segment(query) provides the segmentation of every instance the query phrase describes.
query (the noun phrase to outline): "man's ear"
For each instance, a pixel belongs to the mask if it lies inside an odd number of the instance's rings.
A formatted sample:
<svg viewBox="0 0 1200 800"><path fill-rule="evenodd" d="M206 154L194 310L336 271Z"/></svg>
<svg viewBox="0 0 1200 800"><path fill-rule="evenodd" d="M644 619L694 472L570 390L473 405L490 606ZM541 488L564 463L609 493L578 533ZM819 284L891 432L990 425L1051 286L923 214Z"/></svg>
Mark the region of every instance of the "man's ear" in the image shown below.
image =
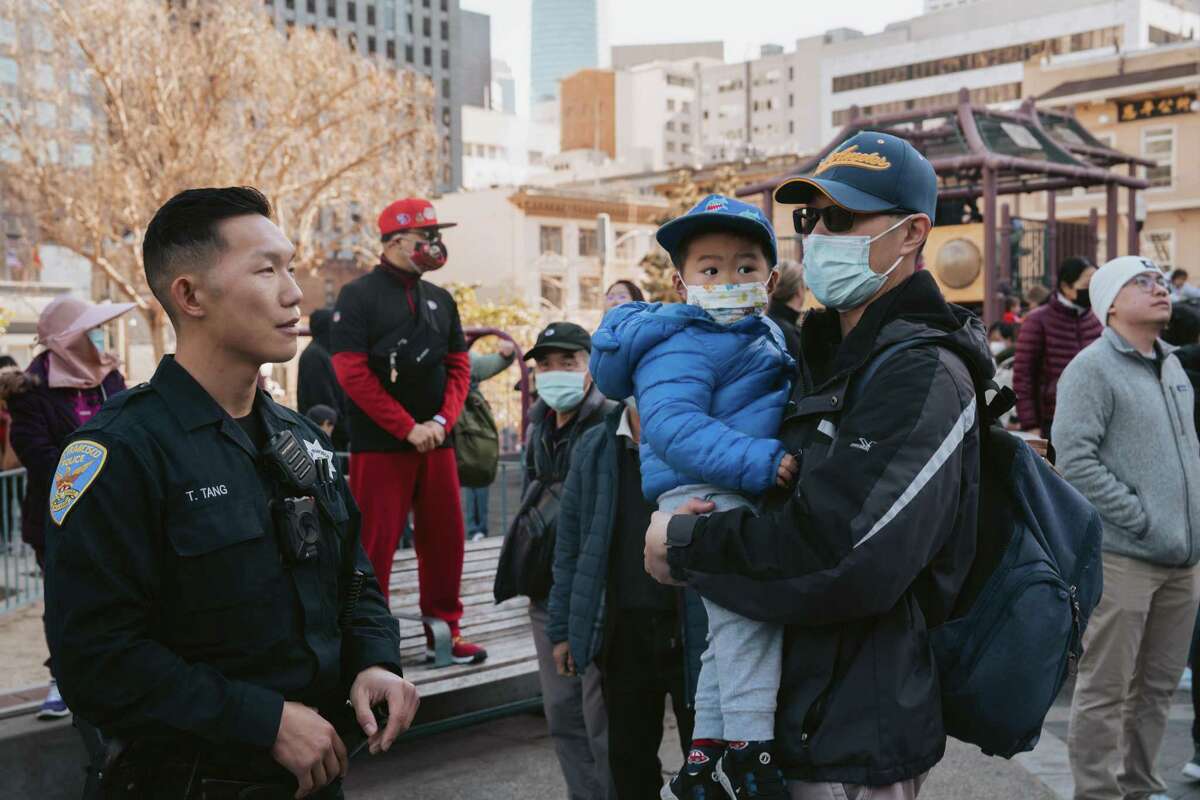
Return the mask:
<svg viewBox="0 0 1200 800"><path fill-rule="evenodd" d="M687 290L686 286L679 272L675 271L672 277L672 281L674 289L681 297L684 303L688 302Z"/></svg>
<svg viewBox="0 0 1200 800"><path fill-rule="evenodd" d="M917 252L927 239L932 227L932 221L925 214L919 214L909 219L904 241L901 245L900 253L904 256Z"/></svg>
<svg viewBox="0 0 1200 800"><path fill-rule="evenodd" d="M206 306L211 292L206 290L197 279L194 273L183 273L172 280L168 290L168 295L177 315L181 318L201 319L207 316Z"/></svg>

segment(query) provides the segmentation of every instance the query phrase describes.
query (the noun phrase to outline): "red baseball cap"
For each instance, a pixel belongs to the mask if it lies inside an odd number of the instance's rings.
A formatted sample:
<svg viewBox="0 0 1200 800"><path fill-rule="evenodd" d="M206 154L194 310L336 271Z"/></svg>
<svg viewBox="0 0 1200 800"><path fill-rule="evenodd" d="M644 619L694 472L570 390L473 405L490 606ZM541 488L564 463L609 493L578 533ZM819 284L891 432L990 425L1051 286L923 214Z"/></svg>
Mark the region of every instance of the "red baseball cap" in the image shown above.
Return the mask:
<svg viewBox="0 0 1200 800"><path fill-rule="evenodd" d="M379 216L378 221L381 236L386 236L400 231L424 229L440 229L454 226L458 223L438 223L435 210L430 202L421 198L404 198L396 201L387 206Z"/></svg>

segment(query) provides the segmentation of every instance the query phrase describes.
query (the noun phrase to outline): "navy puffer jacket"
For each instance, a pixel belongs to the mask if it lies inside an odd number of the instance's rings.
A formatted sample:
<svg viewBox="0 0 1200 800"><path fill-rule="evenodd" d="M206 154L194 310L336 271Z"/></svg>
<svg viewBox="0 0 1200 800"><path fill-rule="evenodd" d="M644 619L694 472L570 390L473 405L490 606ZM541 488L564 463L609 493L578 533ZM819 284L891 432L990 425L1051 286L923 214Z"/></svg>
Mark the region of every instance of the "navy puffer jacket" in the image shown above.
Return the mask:
<svg viewBox="0 0 1200 800"><path fill-rule="evenodd" d="M554 564L554 580L549 599L548 637L553 643L568 642L577 670L581 672L601 654L606 615L607 576L616 512L618 477L618 448L624 446L616 434L624 407L619 406L608 413L603 423L592 428L583 435L573 453L559 512ZM707 634L707 618L700 596L692 590L679 590L683 611L683 634L687 704L692 704Z"/></svg>

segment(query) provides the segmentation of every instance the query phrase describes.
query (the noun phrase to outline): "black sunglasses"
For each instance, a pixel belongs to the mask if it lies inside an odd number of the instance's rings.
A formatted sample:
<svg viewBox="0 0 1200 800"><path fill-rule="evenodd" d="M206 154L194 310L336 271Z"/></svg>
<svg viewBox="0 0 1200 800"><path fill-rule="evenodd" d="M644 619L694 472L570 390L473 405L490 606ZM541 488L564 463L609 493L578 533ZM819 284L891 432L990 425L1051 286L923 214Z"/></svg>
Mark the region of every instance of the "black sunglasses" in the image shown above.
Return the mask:
<svg viewBox="0 0 1200 800"><path fill-rule="evenodd" d="M847 232L852 229L859 218L874 216L877 214L850 211L838 206L831 205L823 208L807 207L801 207L793 210L793 220L795 231L800 234L807 236L812 234L818 222L823 221L826 229L831 233L839 234ZM893 215L909 214L909 212L898 209L882 213Z"/></svg>

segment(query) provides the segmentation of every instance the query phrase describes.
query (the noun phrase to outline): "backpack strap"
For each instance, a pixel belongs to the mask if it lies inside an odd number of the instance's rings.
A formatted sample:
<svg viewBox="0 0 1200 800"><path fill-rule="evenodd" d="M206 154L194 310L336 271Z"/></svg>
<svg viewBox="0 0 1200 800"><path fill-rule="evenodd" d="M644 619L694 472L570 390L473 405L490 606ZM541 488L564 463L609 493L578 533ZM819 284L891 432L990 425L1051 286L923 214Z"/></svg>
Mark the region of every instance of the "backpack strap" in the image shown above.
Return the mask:
<svg viewBox="0 0 1200 800"><path fill-rule="evenodd" d="M993 424L1016 406L1016 395L1010 387L1001 387L991 379L980 381L972 373L972 380L975 385L981 427ZM872 356L858 375L853 377L846 393L846 407L852 406L883 365L898 353L917 347L929 345L944 349L944 345L919 339L915 340L905 340L891 344ZM985 400L987 390L997 393L990 402Z"/></svg>

